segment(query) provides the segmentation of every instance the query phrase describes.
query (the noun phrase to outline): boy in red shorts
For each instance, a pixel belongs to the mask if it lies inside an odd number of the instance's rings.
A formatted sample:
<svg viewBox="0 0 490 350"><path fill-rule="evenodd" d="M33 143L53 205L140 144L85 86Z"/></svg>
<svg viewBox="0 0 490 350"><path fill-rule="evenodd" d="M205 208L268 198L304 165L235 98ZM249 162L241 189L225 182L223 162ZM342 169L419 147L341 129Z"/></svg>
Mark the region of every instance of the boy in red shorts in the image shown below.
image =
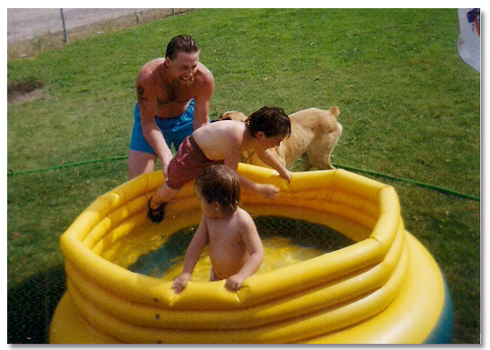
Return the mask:
<svg viewBox="0 0 490 350"><path fill-rule="evenodd" d="M184 140L177 153L168 166L168 177L164 185L157 189L148 202L148 216L153 222L158 223L162 221L166 204L172 199L183 185L197 178L203 169L214 164L224 164L236 172L241 153L245 150L252 148L263 162L279 172L279 176L290 182L292 174L267 150L278 145L284 138L290 136L291 126L289 118L280 107L264 107L250 115L245 122L231 121L222 121L208 124L194 131L192 135ZM258 192L262 196L272 199L276 198L279 190L275 185L256 183L239 174L240 187Z"/></svg>

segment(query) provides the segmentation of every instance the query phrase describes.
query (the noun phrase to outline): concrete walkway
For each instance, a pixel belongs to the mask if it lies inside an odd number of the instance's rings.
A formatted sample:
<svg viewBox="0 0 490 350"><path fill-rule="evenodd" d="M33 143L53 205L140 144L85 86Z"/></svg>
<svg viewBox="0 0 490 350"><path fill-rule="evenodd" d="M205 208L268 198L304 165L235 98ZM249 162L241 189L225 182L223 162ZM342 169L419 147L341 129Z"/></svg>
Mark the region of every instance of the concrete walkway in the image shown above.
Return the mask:
<svg viewBox="0 0 490 350"><path fill-rule="evenodd" d="M7 8L7 43L13 43L19 41L26 40L51 33L59 33L63 31L61 12L59 8L38 8L34 9L24 8ZM133 14L152 10L147 8L67 8L63 10L63 14L67 31L74 28L106 20L109 20Z"/></svg>

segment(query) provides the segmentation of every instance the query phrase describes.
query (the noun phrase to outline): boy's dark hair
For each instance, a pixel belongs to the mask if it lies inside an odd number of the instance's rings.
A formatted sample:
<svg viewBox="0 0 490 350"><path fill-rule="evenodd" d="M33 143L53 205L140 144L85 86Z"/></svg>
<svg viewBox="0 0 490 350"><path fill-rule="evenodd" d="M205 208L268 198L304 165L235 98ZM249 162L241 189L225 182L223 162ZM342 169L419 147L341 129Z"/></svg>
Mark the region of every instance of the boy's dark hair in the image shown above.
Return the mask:
<svg viewBox="0 0 490 350"><path fill-rule="evenodd" d="M273 137L279 135L287 138L291 132L291 125L290 120L282 108L278 107L269 107L265 106L250 115L245 121L248 130L254 138L259 131L264 133L266 137Z"/></svg>
<svg viewBox="0 0 490 350"><path fill-rule="evenodd" d="M171 39L167 46L166 53L166 57L172 60L176 58L178 52L192 53L196 52L200 50L196 42L191 36L187 35L179 35Z"/></svg>
<svg viewBox="0 0 490 350"><path fill-rule="evenodd" d="M207 203L218 202L222 211L225 213L232 213L238 209L241 197L241 190L237 174L230 168L224 165L212 165L204 169L195 181L195 186Z"/></svg>

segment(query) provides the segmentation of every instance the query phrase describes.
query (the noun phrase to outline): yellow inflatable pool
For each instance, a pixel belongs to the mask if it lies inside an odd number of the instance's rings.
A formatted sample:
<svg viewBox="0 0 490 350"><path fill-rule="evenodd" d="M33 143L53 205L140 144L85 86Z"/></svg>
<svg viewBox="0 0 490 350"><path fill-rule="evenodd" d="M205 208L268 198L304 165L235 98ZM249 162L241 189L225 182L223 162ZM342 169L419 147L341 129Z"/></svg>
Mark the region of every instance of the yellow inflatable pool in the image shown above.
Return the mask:
<svg viewBox="0 0 490 350"><path fill-rule="evenodd" d="M240 164L238 171L256 182L273 183L282 189L277 200L267 200L250 192L242 191L242 206L253 216L275 216L292 218L326 226L339 232L352 241L351 245L265 271L259 270L236 294L224 288L224 281L210 282L194 279L180 295L173 293L170 278L153 277L130 271L127 267L141 256L161 246L176 232L199 222L200 209L192 184L186 185L168 206L165 221L146 230L137 230L147 223L146 212L147 199L164 180L160 171L138 177L97 198L75 221L61 237L60 242L67 274L67 291L57 307L50 326L50 342L59 344L94 343L243 343L320 343L353 344L386 343L393 344L424 343L449 343L452 331L451 300L442 275L432 256L404 227L397 195L392 187L343 170L295 173L289 186L273 170Z"/></svg>

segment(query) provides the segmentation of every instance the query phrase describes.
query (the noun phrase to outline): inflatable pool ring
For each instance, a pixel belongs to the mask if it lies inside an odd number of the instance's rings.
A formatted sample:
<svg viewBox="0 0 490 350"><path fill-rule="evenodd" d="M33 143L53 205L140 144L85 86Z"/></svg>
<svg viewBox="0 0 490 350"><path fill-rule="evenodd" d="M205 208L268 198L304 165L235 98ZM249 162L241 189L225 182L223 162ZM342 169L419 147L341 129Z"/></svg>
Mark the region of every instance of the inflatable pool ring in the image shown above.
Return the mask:
<svg viewBox="0 0 490 350"><path fill-rule="evenodd" d="M224 285L225 281L211 282L190 281L183 293L176 295L171 288L172 280L148 276L130 271L122 264L115 264L113 247L131 232L147 221L146 208L148 198L163 181L161 172L145 174L122 185L96 199L74 222L61 237L60 242L67 275L67 291L57 307L50 326L50 342L66 344L81 343L243 343L334 343L338 344L401 343L449 343L452 331L451 300L443 277L431 254L404 228L397 196L392 187L343 170L300 172L294 174L289 185L272 170L240 163L238 172L257 182L276 184L281 190L277 200L268 200L248 191L242 192L242 207L254 216L282 216L328 226L354 241L352 245L288 266L249 277L238 292L229 292ZM169 232L162 239L183 228L199 224L200 208L191 183L184 186L169 204L164 222L152 227ZM133 261L142 253L125 243L125 259ZM135 242L145 240L145 237L136 237Z"/></svg>

